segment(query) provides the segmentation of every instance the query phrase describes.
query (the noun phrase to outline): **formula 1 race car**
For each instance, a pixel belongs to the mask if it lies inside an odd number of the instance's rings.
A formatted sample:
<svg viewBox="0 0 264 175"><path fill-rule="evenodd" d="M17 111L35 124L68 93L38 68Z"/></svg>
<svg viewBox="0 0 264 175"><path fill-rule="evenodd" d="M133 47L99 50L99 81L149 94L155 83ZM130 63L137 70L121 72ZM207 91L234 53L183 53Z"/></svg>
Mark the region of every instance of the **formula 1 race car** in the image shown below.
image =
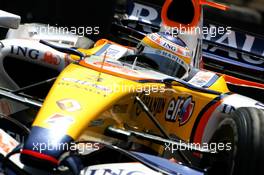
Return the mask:
<svg viewBox="0 0 264 175"><path fill-rule="evenodd" d="M52 69L60 72L58 77L35 83L21 87L25 79L30 82L43 76L40 68L24 70L20 74L16 72L8 74L6 69L1 69L1 84L0 95L5 98L1 100L1 116L0 128L1 140L0 149L2 156L2 170L7 174L81 174L203 174L255 174L262 171L261 166L264 161L264 146L263 135L264 130L261 126L264 121L264 105L260 102L229 91L224 75L198 69L201 45L193 39L193 49L179 37L172 37L164 31L147 35L141 42L137 49L121 45L105 39L98 40L90 49L79 49L67 47L42 40L6 39L1 41L0 58L2 65L14 68L16 62L19 67L25 63L13 61L22 60L46 67L51 72L44 71L44 77L51 77L57 74ZM174 9L176 1L167 0L163 7L163 17L166 24L173 26L177 25L169 14L170 9ZM198 25L201 13L201 1L189 1L197 14L189 24ZM16 78L23 75L24 71L28 72L32 75L20 80ZM208 4L221 8L225 7L212 3ZM48 96L42 94L44 90L48 90ZM44 87L51 82L52 87ZM14 20L18 17L8 16ZM8 22L3 24L12 27ZM15 136L15 140L10 136Z"/></svg>

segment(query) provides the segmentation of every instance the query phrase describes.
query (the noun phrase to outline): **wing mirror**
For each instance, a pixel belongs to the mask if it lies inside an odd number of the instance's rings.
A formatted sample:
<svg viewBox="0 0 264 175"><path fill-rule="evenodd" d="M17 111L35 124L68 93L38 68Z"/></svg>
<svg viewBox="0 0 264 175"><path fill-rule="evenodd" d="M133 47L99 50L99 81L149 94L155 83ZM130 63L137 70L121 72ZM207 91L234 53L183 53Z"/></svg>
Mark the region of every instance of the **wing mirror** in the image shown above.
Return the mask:
<svg viewBox="0 0 264 175"><path fill-rule="evenodd" d="M10 13L9 13L5 11L0 10L0 27L8 28L17 29L19 26L21 19L21 17L17 15Z"/></svg>

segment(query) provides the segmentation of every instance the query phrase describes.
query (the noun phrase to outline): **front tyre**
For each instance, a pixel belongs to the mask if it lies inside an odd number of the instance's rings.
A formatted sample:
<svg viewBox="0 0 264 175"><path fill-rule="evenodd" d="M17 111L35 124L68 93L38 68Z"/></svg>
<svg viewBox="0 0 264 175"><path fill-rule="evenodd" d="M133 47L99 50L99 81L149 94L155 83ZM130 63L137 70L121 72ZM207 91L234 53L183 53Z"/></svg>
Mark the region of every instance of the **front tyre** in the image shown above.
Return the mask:
<svg viewBox="0 0 264 175"><path fill-rule="evenodd" d="M264 111L256 108L243 107L238 109L232 113L230 117L225 118L220 124L218 128L214 134L212 138L211 143L231 143L232 149L228 151L226 150L222 150L215 156L205 156L206 164L210 164L209 174L226 174L239 175L258 174L264 170Z"/></svg>

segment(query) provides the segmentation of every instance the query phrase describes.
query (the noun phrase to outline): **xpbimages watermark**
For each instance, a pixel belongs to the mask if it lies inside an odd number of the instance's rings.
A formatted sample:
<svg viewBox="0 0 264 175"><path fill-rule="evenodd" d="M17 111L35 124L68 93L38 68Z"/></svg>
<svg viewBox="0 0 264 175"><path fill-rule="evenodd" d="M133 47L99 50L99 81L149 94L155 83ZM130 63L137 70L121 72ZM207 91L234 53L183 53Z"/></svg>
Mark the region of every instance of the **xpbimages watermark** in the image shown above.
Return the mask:
<svg viewBox="0 0 264 175"><path fill-rule="evenodd" d="M152 93L158 93L156 92L164 93L165 91L165 86L163 86L155 84L150 84L142 86L135 86L127 84L119 84L113 83L110 88L114 91L112 92L128 92L143 93L143 91L145 95L150 95Z"/></svg>
<svg viewBox="0 0 264 175"><path fill-rule="evenodd" d="M141 85L137 85L121 83L114 83L110 84L110 83L106 85L102 85L96 82L92 82L84 80L79 80L74 78L64 77L60 83L58 84L61 85L72 86L72 87L81 89L86 90L91 90L93 89L101 91L105 93L106 94L121 92L130 92L141 93L145 93L145 95L149 95L152 93L158 93L156 92L162 93L166 91L165 86L163 85L159 85L154 83L152 84ZM69 84L69 82L76 83L74 84ZM78 86L75 85L77 84Z"/></svg>
<svg viewBox="0 0 264 175"><path fill-rule="evenodd" d="M48 151L46 150L53 151L66 150L76 152L76 151L82 154L88 151L89 151L99 150L100 148L99 143L79 143L77 144L73 142L69 143L54 143L53 141L49 141L46 143L33 142L33 150L41 153L44 151Z"/></svg>
<svg viewBox="0 0 264 175"><path fill-rule="evenodd" d="M169 34L173 36L188 34L201 35L210 35L211 37L215 37L218 35L228 34L227 35L231 34L232 31L230 25L229 27L217 26L212 26L214 25L209 26L205 26L187 27L181 25L178 27L164 27L164 32Z"/></svg>
<svg viewBox="0 0 264 175"><path fill-rule="evenodd" d="M57 26L57 24L54 26L50 26L49 24L44 26L40 26L38 27L38 31L39 33L54 34L60 34L58 35L65 34L71 34L80 36L91 35L96 35L100 34L100 30L99 26L77 26L79 27L71 26Z"/></svg>
<svg viewBox="0 0 264 175"><path fill-rule="evenodd" d="M179 144L167 143L165 143L165 151L169 151L169 152L173 153L177 151L191 151L199 149L200 150L210 150L211 153L217 153L219 151L230 151L232 148L232 144L230 143L195 143L188 143L182 142L180 139Z"/></svg>

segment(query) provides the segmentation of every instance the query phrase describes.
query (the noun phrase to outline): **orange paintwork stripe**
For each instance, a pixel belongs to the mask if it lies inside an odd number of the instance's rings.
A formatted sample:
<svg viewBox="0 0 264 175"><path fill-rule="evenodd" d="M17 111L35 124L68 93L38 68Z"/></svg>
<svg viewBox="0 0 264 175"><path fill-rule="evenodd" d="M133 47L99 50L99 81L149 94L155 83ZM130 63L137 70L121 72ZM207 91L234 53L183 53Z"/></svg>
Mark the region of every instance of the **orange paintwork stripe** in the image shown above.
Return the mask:
<svg viewBox="0 0 264 175"><path fill-rule="evenodd" d="M194 141L194 143L201 143L203 134L204 132L205 127L207 124L210 117L215 110L222 102L222 100L219 101L211 106L204 114L201 118L201 119L199 123L195 132Z"/></svg>
<svg viewBox="0 0 264 175"><path fill-rule="evenodd" d="M231 76L227 75L223 75L225 80L227 81L225 82L229 82L227 83L238 85L252 87L259 88L264 90L264 84L260 83L253 82L251 81L245 80Z"/></svg>
<svg viewBox="0 0 264 175"><path fill-rule="evenodd" d="M225 5L213 2L205 0L200 0L200 4L203 5L207 5L221 10L225 11L231 8Z"/></svg>

